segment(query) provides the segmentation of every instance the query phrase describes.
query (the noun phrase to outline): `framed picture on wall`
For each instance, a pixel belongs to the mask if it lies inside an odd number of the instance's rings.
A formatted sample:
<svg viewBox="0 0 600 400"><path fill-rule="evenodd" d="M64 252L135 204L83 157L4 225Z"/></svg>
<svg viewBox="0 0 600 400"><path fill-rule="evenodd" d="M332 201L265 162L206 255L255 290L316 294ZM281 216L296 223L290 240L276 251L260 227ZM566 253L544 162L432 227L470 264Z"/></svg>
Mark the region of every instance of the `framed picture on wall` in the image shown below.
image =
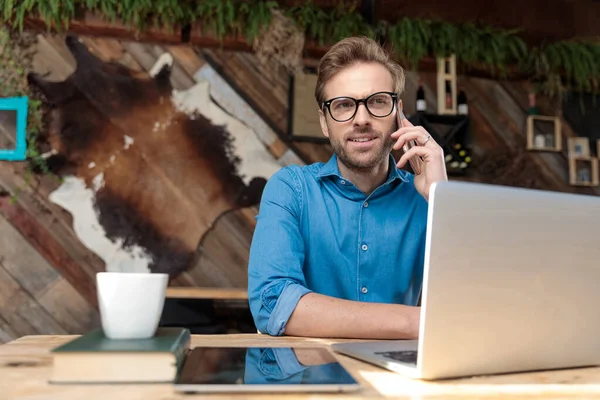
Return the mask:
<svg viewBox="0 0 600 400"><path fill-rule="evenodd" d="M25 160L26 156L26 130L28 107L28 97L11 97L9 98L0 98L0 160L19 161Z"/></svg>
<svg viewBox="0 0 600 400"><path fill-rule="evenodd" d="M590 157L590 147L589 138L585 137L572 137L568 139L568 156L571 158L586 158Z"/></svg>
<svg viewBox="0 0 600 400"><path fill-rule="evenodd" d="M292 141L307 141L321 143L329 143L329 141L322 133L319 121L318 108L315 98L315 90L317 78L316 69L312 68L305 68L302 72L291 75L290 80L289 92L288 131L288 138Z"/></svg>

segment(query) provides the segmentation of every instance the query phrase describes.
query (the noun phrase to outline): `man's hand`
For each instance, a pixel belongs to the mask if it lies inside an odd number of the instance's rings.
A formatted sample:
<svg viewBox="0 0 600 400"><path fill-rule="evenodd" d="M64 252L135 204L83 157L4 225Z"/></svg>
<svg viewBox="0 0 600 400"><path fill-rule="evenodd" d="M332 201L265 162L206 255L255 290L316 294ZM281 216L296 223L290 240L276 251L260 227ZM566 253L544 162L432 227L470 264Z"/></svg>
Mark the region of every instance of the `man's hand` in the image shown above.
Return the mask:
<svg viewBox="0 0 600 400"><path fill-rule="evenodd" d="M419 193L427 200L429 199L430 186L435 182L448 180L445 163L443 150L424 128L420 126L415 126L406 118L401 121L403 126L391 135L393 139L398 139L392 149L399 150L407 141L414 140L420 145L413 147L404 154L401 157L397 164L400 169L414 156L421 156L424 162L421 168L421 173L415 176L415 186Z"/></svg>

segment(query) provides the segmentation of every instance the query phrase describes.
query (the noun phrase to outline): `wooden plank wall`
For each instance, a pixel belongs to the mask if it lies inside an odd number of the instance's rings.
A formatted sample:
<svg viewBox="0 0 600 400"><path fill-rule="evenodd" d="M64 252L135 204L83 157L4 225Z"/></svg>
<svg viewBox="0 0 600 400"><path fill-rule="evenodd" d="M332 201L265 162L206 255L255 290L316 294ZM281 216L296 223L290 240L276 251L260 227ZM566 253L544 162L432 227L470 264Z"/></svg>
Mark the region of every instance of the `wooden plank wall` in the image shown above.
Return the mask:
<svg viewBox="0 0 600 400"><path fill-rule="evenodd" d="M81 333L90 327L98 325L98 313L94 306L80 294L75 285L72 284L54 268L4 216L0 215L0 247L1 251L0 262L0 342L4 342L23 335L36 334ZM6 196L1 201L6 202Z"/></svg>
<svg viewBox="0 0 600 400"><path fill-rule="evenodd" d="M73 229L71 214L47 200L49 195L60 183L51 177L34 177L31 185L27 184L25 166L18 163L0 162L0 342L31 333L78 333L98 324L94 273L104 270L103 262L80 242ZM99 38L83 38L89 48L103 60L119 62L136 71L148 71L161 54L167 51L173 55L175 63L171 80L175 89L186 89L195 83L194 74L205 65L211 66L259 115L277 136L269 146L269 151L277 158L291 162L308 163L327 160L331 155L330 145L302 142L286 143L289 77L284 70L262 65L249 53L146 44ZM524 82L497 82L489 80L459 77L459 83L467 90L474 145L475 174L461 179L492 183L511 184L510 175L535 181L535 186L558 191L598 194L598 188L576 188L568 184L565 154L524 152L527 93ZM247 262L257 208L250 207L223 214L198 246L198 255L192 267L172 282L173 286L188 286L244 288L247 283ZM54 80L64 80L73 70L74 62L61 36L40 34L38 52L35 59L36 69ZM515 159L505 167L509 178L477 167L487 159L501 156ZM404 101L407 114L413 111L418 75L408 72ZM430 112L436 112L435 74L420 74L423 79ZM563 133L566 147L566 137L576 135L563 120ZM541 99L540 106L544 113L552 114L552 108ZM8 141L7 135L0 135L0 145ZM11 202L11 196L16 194L15 203Z"/></svg>

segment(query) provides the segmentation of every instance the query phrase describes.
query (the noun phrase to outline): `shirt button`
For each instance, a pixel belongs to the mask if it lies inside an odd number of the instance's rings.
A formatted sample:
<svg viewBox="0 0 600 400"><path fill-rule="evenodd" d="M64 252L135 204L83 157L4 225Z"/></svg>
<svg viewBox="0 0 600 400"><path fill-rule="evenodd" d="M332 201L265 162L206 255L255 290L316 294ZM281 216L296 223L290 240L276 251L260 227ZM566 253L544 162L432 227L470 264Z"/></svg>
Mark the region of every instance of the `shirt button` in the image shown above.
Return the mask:
<svg viewBox="0 0 600 400"><path fill-rule="evenodd" d="M346 181L345 180L341 180L340 184L341 183L343 185L347 184L346 183Z"/></svg>
<svg viewBox="0 0 600 400"><path fill-rule="evenodd" d="M368 206L368 202L365 201L363 205L366 209Z"/></svg>
<svg viewBox="0 0 600 400"><path fill-rule="evenodd" d="M367 287L362 286L364 287L361 288L361 292L364 294L366 294L368 291Z"/></svg>
<svg viewBox="0 0 600 400"><path fill-rule="evenodd" d="M365 244L364 244L361 246L362 250L366 251L368 248L369 247Z"/></svg>

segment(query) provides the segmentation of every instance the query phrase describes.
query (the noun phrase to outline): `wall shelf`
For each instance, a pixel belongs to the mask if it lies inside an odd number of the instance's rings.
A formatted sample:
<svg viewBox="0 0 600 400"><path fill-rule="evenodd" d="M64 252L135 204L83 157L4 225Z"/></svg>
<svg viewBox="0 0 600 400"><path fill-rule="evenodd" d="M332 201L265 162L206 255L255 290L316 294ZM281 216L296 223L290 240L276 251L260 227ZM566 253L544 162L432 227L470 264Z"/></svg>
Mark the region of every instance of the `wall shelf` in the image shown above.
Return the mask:
<svg viewBox="0 0 600 400"><path fill-rule="evenodd" d="M534 151L539 151L558 152L562 151L562 135L561 122L560 118L551 116L529 115L527 118L527 150ZM538 125L545 122L548 123L548 122L553 123L553 133L542 130Z"/></svg>
<svg viewBox="0 0 600 400"><path fill-rule="evenodd" d="M444 115L421 112L416 113L407 117L412 124L416 126L420 125L428 132L432 135L433 139L441 146L444 152L446 167L448 175L463 175L467 174L472 165L471 155L470 121L467 115Z"/></svg>
<svg viewBox="0 0 600 400"><path fill-rule="evenodd" d="M570 184L574 186L583 186L592 187L599 186L599 169L598 158L592 157L574 157L569 159L569 174Z"/></svg>
<svg viewBox="0 0 600 400"><path fill-rule="evenodd" d="M573 138L568 138L569 179L571 185L578 186L586 186L591 187L599 185L599 162L598 157L592 157L590 150L590 143L588 138L584 137L575 137Z"/></svg>
<svg viewBox="0 0 600 400"><path fill-rule="evenodd" d="M448 57L437 57L437 90L438 114L443 115L457 115L457 85L456 62L456 55L454 54ZM445 98L447 97L446 88L447 84L450 88L450 99ZM448 99L451 104L447 104Z"/></svg>

